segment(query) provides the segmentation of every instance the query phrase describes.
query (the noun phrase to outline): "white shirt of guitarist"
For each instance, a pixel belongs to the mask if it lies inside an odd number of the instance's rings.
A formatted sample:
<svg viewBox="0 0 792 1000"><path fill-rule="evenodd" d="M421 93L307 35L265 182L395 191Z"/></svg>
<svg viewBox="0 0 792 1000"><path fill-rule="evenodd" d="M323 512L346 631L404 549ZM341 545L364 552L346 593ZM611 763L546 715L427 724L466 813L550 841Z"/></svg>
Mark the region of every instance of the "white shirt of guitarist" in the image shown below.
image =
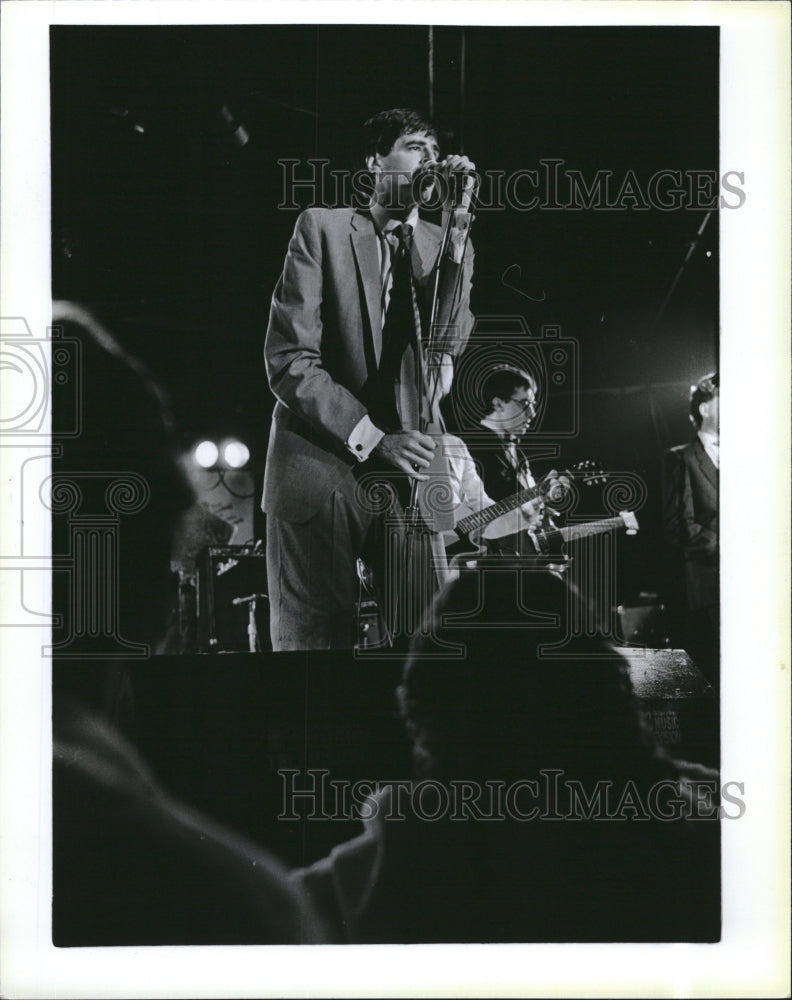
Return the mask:
<svg viewBox="0 0 792 1000"><path fill-rule="evenodd" d="M448 460L451 487L455 506L464 504L474 513L493 505L494 501L487 495L483 482L478 474L475 464L466 444L457 436L446 433L442 437L443 452Z"/></svg>

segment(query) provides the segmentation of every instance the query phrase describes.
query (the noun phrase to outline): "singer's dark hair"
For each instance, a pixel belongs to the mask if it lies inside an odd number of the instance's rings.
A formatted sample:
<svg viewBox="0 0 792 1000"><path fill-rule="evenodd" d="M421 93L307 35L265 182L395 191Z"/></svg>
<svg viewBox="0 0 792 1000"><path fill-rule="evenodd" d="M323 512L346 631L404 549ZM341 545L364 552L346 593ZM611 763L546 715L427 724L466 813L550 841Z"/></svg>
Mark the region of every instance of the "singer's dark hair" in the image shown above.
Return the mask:
<svg viewBox="0 0 792 1000"><path fill-rule="evenodd" d="M361 133L363 158L377 154L386 155L401 136L416 133L423 133L438 140L438 130L432 122L415 110L404 108L396 108L377 113L364 123Z"/></svg>
<svg viewBox="0 0 792 1000"><path fill-rule="evenodd" d="M691 389L689 406L690 418L697 429L702 425L702 417L699 408L702 403L707 402L719 393L719 375L717 371L701 378Z"/></svg>

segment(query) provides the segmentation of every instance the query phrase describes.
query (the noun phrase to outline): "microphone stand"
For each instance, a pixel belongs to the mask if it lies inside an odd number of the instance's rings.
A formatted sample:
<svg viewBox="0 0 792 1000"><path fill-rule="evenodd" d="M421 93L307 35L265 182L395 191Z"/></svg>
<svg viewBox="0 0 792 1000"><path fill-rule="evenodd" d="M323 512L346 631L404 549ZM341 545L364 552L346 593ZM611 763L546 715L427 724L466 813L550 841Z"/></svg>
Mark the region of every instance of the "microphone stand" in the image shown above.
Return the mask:
<svg viewBox="0 0 792 1000"><path fill-rule="evenodd" d="M456 213L459 208L464 192L461 185L454 183L454 195L443 230L440 250L436 261L431 302L428 339L426 353L430 358L434 352L436 337L437 315L439 307L440 275L442 264L447 254ZM440 383L440 373L439 369L430 392L424 360L424 351L419 343L417 353L417 371L416 376L418 397L427 401L429 413L433 414ZM418 506L417 501L419 482L413 478L411 485L407 524L417 524ZM451 301L452 307L459 293L471 226L467 226L460 265L456 278ZM429 422L422 409L419 421L421 432L425 434ZM475 196L475 187L471 193L470 207L471 215Z"/></svg>
<svg viewBox="0 0 792 1000"><path fill-rule="evenodd" d="M420 482L414 478L410 485L409 503L405 511L404 532L404 584L398 588L397 594L409 596L407 609L398 610L399 600L397 595L395 619L403 618L404 634L411 634L410 625L421 626L422 612L432 597L431 580L439 587L446 581L445 549L440 553L434 549L440 537L422 518L418 499ZM419 336L416 346L416 395L421 402L419 426L422 433L427 433L431 424L437 424L437 434L443 433L437 398L440 384L440 369L431 385L427 376L424 349ZM430 358L435 350L440 294L441 269L447 257L454 221L464 193L461 185L455 186L454 195L443 230L440 249L435 265L426 353ZM462 255L451 296L452 309L459 293L470 230L468 225L466 232ZM409 620L414 613L416 621ZM474 193L471 192L471 208Z"/></svg>
<svg viewBox="0 0 792 1000"><path fill-rule="evenodd" d="M267 595L255 593L250 595L233 599L231 603L235 606L243 604L247 604L248 608L248 626L247 630L248 638L248 647L250 653L260 652L261 648L258 639L256 616L257 600L262 599L267 600Z"/></svg>

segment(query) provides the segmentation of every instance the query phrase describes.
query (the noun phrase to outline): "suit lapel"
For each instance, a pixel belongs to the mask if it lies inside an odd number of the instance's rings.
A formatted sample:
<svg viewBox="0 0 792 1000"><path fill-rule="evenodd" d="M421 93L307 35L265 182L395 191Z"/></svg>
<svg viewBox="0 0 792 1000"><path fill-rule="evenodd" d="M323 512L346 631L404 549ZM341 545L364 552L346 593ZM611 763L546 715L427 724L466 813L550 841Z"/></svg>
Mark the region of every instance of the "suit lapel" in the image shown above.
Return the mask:
<svg viewBox="0 0 792 1000"><path fill-rule="evenodd" d="M372 221L366 214L356 211L351 215L351 242L356 264L362 303L365 303L376 363L379 364L382 350L382 315L380 258L379 239ZM440 247L440 238L419 220L415 228L412 258L413 274L419 286L424 287L433 270Z"/></svg>
<svg viewBox="0 0 792 1000"><path fill-rule="evenodd" d="M368 317L376 363L379 364L382 348L381 284L379 240L372 221L360 212L353 212L351 220L351 241L356 262L361 296L361 302L365 303Z"/></svg>
<svg viewBox="0 0 792 1000"><path fill-rule="evenodd" d="M696 436L693 443L694 447L694 454L702 474L716 491L718 490L718 471L705 449L700 439Z"/></svg>

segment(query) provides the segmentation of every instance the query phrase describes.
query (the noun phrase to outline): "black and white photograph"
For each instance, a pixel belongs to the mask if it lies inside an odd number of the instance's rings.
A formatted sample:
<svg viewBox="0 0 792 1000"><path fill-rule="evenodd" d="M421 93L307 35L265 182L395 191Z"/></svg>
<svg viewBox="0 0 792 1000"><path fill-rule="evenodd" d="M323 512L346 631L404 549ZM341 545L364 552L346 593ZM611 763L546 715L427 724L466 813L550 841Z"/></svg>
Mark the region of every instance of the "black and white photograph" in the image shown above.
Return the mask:
<svg viewBox="0 0 792 1000"><path fill-rule="evenodd" d="M569 17L559 4L529 5L521 24L420 14L410 23L320 17L265 23L128 3L119 17L80 17L80 4L66 4L72 15L37 28L47 127L29 179L45 182L45 219L19 253L37 260L44 297L30 312L3 271L2 373L15 390L3 413L3 457L13 497L4 531L3 641L22 635L37 659L28 696L40 764L35 931L62 995L248 995L427 995L445 986L465 995L583 995L632 983L636 995L783 995L788 918L765 882L789 863L776 853L788 799L786 584L788 456L769 417L787 426L788 307L769 299L752 313L733 263L750 259L775 295L790 247L767 211L788 219L788 145L757 183L755 150L733 143L734 37L741 13L764 40L786 5L738 5L722 25L717 3L676 24L661 4L624 4L625 18ZM766 115L743 93L738 126L766 137L789 112ZM13 966L14 996L46 996L42 983ZM152 957L153 979L113 980L113 955L141 976ZM763 577L742 572L746 551L766 553ZM750 946L749 912L767 921L762 946ZM756 44L783 80L790 58ZM723 480L720 455L720 372L725 382ZM724 955L754 956L729 980ZM23 101L3 130L15 127L25 134ZM196 963L178 978L170 954ZM763 873L747 879L747 849Z"/></svg>

